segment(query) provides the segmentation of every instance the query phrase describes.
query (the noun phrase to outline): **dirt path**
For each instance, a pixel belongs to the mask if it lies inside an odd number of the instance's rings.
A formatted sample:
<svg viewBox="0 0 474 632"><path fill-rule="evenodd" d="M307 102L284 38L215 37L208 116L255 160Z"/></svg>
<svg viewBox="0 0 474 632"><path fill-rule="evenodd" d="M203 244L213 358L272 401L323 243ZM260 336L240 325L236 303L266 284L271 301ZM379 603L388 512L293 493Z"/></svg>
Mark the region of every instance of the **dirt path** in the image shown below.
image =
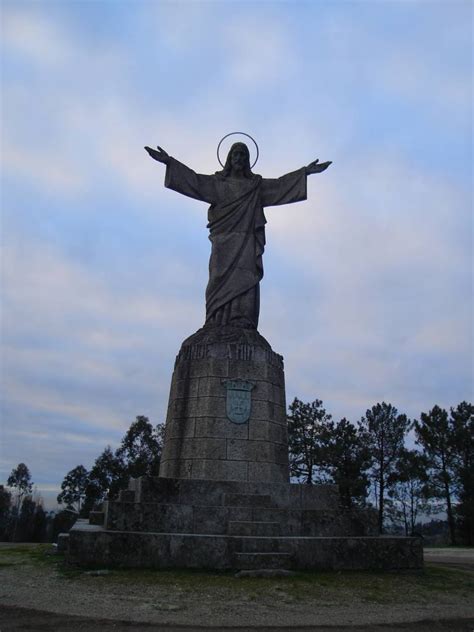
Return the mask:
<svg viewBox="0 0 474 632"><path fill-rule="evenodd" d="M0 606L1 632L12 632L52 630L56 632L163 632L202 632L210 627L183 626L149 623L140 623L102 619L94 619L12 607ZM464 620L426 621L403 623L394 625L390 624L353 626L335 626L275 627L260 627L246 626L245 631L272 632L308 632L312 629L316 632L383 632L472 632L474 620ZM242 632L242 627L222 628L218 629L228 632Z"/></svg>
<svg viewBox="0 0 474 632"><path fill-rule="evenodd" d="M46 546L0 548L0 631L33 630L77 631L174 630L181 628L190 631L208 629L234 631L253 630L312 630L337 632L347 629L390 632L395 630L471 632L474 628L474 571L428 565L425 573L302 573L293 577L277 578L250 578L238 579L230 573L175 571L105 571L101 573L68 570L63 567L60 557L49 554Z"/></svg>

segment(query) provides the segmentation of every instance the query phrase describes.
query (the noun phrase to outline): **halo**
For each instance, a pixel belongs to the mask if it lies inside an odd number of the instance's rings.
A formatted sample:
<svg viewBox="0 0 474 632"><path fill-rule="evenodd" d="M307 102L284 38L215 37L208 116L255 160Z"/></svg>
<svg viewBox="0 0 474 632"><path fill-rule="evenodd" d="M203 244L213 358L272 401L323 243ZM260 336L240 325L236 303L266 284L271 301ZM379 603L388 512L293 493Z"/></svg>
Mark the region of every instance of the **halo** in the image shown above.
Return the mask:
<svg viewBox="0 0 474 632"><path fill-rule="evenodd" d="M220 141L217 148L217 157L220 164L223 168L225 167L220 158L219 151L224 140L230 136L235 135L242 135L247 137L251 139L255 146L256 150L256 156L255 160L251 166L252 170L258 160L259 156L259 149L257 144L253 137L246 133L240 132L233 132L224 136Z"/></svg>

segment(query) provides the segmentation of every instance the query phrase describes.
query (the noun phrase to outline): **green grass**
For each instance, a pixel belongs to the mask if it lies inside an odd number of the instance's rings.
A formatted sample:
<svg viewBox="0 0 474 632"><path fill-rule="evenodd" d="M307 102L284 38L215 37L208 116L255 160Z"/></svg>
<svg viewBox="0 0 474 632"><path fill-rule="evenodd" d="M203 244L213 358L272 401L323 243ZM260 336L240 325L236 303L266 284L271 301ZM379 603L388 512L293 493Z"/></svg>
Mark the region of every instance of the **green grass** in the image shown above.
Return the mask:
<svg viewBox="0 0 474 632"><path fill-rule="evenodd" d="M185 594L213 593L252 601L271 596L284 602L317 600L321 603L346 602L379 603L431 603L452 597L468 598L474 594L474 572L426 563L424 570L411 572L379 572L357 571L331 572L300 572L291 577L259 578L252 577L236 578L234 571L218 572L214 571L127 569L113 569L109 574L97 576L86 574L87 569L80 569L66 566L62 555L52 553L52 545L32 545L28 546L0 549L0 569L19 565L29 565L60 576L71 582L96 582L98 586L126 585L131 583L135 585L152 586L175 589Z"/></svg>

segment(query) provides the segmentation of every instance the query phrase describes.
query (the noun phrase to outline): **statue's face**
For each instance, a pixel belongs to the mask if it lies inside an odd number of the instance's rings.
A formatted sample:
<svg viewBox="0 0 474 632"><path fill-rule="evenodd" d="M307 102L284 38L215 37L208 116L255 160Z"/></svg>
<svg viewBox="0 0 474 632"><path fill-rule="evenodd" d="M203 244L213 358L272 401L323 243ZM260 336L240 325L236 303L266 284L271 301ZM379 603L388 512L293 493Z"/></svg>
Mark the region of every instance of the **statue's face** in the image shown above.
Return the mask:
<svg viewBox="0 0 474 632"><path fill-rule="evenodd" d="M234 147L231 152L231 166L234 171L242 171L245 167L247 159L247 154L245 146L239 144Z"/></svg>

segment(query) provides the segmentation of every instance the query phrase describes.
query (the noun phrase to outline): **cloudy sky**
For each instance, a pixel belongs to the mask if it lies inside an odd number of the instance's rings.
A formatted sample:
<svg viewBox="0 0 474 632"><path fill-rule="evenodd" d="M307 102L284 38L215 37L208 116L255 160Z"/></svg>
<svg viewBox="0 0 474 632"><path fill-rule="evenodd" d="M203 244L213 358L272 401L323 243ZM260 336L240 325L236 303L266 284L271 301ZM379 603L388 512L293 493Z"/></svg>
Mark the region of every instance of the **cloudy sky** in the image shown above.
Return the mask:
<svg viewBox="0 0 474 632"><path fill-rule="evenodd" d="M254 171L273 178L317 159L334 161L325 173L310 177L307 202L269 209L260 331L285 359L287 400L321 398L334 417L358 420L368 407L385 399L413 418L437 404L447 408L473 396L472 275L472 3L465 0L290 2L108 0L2 1L2 409L0 484L20 461L27 463L41 492L50 501L67 471L81 463L88 467L108 443L114 448L137 414L148 415L153 423L164 421L173 362L182 340L202 326L210 244L206 232L206 205L163 188L164 167L148 158L142 146L158 144L196 170L209 174L217 170L216 147L222 135L238 130L252 134L260 145L260 159Z"/></svg>

